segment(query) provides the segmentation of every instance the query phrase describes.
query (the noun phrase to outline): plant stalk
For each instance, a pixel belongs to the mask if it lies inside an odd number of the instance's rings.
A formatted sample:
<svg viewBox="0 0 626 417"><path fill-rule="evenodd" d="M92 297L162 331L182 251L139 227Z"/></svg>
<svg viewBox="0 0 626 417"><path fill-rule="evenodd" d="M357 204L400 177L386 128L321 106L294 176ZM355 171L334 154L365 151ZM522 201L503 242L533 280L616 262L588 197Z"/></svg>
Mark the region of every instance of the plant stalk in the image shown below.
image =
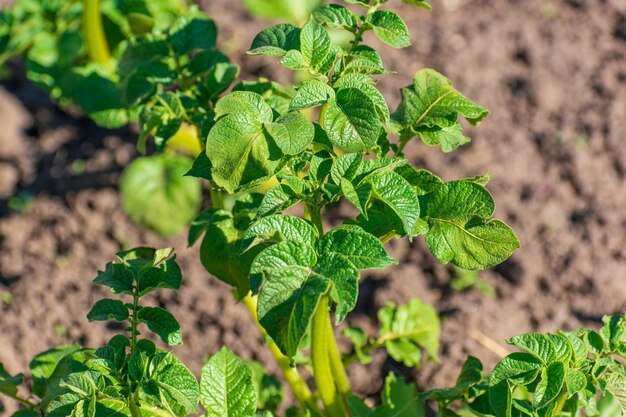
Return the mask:
<svg viewBox="0 0 626 417"><path fill-rule="evenodd" d="M324 235L323 227L323 223L321 217L321 209L318 207L308 203L306 203L304 207L304 218L312 223L319 233L320 237Z"/></svg>
<svg viewBox="0 0 626 417"><path fill-rule="evenodd" d="M137 319L138 309L139 297L137 289L134 289L133 296L133 310L131 318L131 331L130 352L131 356L135 351L137 343L137 327L138 317Z"/></svg>
<svg viewBox="0 0 626 417"><path fill-rule="evenodd" d="M257 298L249 293L241 300L249 311L262 334L265 340L267 346L279 365L285 379L288 383L294 395L299 403L313 411L314 415L320 414L317 405L309 388L296 367L291 366L289 358L282 354L279 348L270 338L258 319L257 310Z"/></svg>
<svg viewBox="0 0 626 417"><path fill-rule="evenodd" d="M106 38L100 10L100 0L83 0L82 25L82 30L90 60L97 63L108 64L111 59L111 53Z"/></svg>
<svg viewBox="0 0 626 417"><path fill-rule="evenodd" d="M218 209L224 209L224 207L223 192L217 189L211 187L209 191L210 193L211 204L213 208Z"/></svg>
<svg viewBox="0 0 626 417"><path fill-rule="evenodd" d="M311 354L313 374L320 397L329 417L345 417L341 397L336 384L330 354L330 341L332 334L332 329L330 322L328 308L328 295L324 295L321 299L314 314L312 321L311 340Z"/></svg>

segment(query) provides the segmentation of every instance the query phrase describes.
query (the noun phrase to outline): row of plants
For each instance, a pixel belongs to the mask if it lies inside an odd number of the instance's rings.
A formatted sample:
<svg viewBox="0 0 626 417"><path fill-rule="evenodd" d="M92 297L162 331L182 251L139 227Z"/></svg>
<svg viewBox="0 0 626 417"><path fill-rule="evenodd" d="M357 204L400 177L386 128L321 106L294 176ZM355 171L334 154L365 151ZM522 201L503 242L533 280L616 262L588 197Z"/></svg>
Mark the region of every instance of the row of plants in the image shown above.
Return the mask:
<svg viewBox="0 0 626 417"><path fill-rule="evenodd" d="M521 335L508 342L522 350L506 357L489 373L484 373L480 361L470 356L452 388L423 391L398 376L388 375L376 408L355 396L345 368L355 361L369 364L373 350L384 349L393 360L418 369L424 358L436 359L441 329L435 308L416 299L402 305L388 304L378 312L379 334L368 334L362 329L348 326L343 333L353 344L350 352L340 352L335 329L357 305L361 270L392 268L397 262L384 247L394 239L423 237L430 251L442 263L469 270L487 269L506 260L521 244L510 227L493 216L496 207L485 175L445 182L430 171L412 166L403 153L416 139L449 153L467 142L460 119L477 126L489 112L455 89L449 79L432 69L422 69L401 92L402 101L393 113L376 85L381 76L390 74L377 50L363 43L368 33L395 49L411 45L406 23L381 0L346 0L350 7L334 4L318 6L302 24L282 23L268 27L254 38L248 54L274 57L283 66L298 73L297 85L282 85L269 80L235 82L240 71L217 49L215 23L199 12L170 1L66 2L22 2L1 16L8 29L0 43L9 54L26 54L29 77L47 81L43 84L59 102L77 105L97 122L114 127L135 120L139 126L139 148L144 151L150 137L159 154L133 163L121 183L125 206L134 218L168 236L189 223L189 245L201 241L199 259L209 273L232 287L234 301L246 305L296 402L285 416L424 416L428 401L437 404L438 415L532 416L615 415L626 408L626 372L622 360L626 349L625 316L607 317L600 333L591 330ZM281 385L258 364L243 361L225 348L210 359L202 369L200 382L172 352L158 348L152 338L141 337L143 324L167 346L182 344L181 326L168 310L144 304L141 298L158 289L179 289L182 276L171 249L138 248L120 253L94 281L127 298L98 300L88 315L90 321L116 320L129 326L97 350L67 345L38 355L31 364L33 396L23 397L17 390L24 377L0 370L0 390L25 406L15 416L186 416L197 412L199 402L209 416L281 416ZM81 41L75 60L66 65L58 54L45 63L37 54L38 42L48 42L45 52L57 50L75 34ZM358 214L352 218L325 217L326 209L339 204L350 204ZM39 25L54 23L24 45L16 35ZM80 100L106 102L107 93L125 100L122 105L91 107ZM210 206L195 216L201 202L201 180L210 191ZM96 92L89 99L71 96L72 87L80 84ZM197 157L192 164L174 163L181 151ZM119 43L111 41L111 24L118 26ZM425 1L403 0L420 8L431 8Z"/></svg>

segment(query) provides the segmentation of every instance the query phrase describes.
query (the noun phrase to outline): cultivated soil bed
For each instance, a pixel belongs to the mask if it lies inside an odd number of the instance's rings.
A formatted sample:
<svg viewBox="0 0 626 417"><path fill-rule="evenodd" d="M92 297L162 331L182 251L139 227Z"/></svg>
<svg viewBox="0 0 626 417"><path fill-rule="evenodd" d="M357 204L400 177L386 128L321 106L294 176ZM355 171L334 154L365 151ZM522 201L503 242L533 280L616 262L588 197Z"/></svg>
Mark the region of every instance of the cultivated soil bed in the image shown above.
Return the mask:
<svg viewBox="0 0 626 417"><path fill-rule="evenodd" d="M495 287L497 296L492 300L476 290L458 292L449 287L456 271L438 264L421 240L392 242L390 251L402 264L383 273L370 273L363 279L358 307L348 320L374 330L375 311L390 300L402 302L416 296L435 305L443 320L441 365L425 364L419 372L410 371L379 354L368 368L354 365L349 369L356 389L366 395L377 393L383 381L378 375L392 370L416 379L422 388L451 384L467 354L478 356L489 367L499 359L496 353L477 340L486 336L505 347L504 339L523 332L600 326L602 315L626 311L626 23L626 3L622 0L433 0L434 12L396 6L409 25L414 45L400 52L386 47L382 53L386 66L400 74L382 82L384 92L398 102L398 88L409 83L414 72L429 65L449 76L457 88L493 112L479 128L468 131L475 141L448 156L414 141L407 153L411 160L443 176L447 180L490 172L493 178L489 186L498 204L497 215L514 227L523 245L508 262L480 275ZM122 245L175 246L185 277L179 294L164 292L152 301L167 306L181 321L185 343L176 352L196 373L206 357L224 344L243 357L259 360L276 369L244 307L234 304L228 288L207 274L199 263L197 247L187 248L184 234L166 242L134 225L121 210L116 188L122 167L135 157L133 129L106 131L77 115L64 113L24 79L17 64L17 74L0 85L0 288L0 359L12 373L26 370L30 356L55 345L77 341L90 346L102 345L119 328L88 324L85 316L91 304L106 292L91 285L91 280ZM237 1L205 0L202 7L218 21L221 46L242 66L245 79L267 76L287 80L276 62L242 54L264 22L252 21ZM10 196L34 197L21 213L9 209ZM8 415L14 404L0 402L0 415Z"/></svg>

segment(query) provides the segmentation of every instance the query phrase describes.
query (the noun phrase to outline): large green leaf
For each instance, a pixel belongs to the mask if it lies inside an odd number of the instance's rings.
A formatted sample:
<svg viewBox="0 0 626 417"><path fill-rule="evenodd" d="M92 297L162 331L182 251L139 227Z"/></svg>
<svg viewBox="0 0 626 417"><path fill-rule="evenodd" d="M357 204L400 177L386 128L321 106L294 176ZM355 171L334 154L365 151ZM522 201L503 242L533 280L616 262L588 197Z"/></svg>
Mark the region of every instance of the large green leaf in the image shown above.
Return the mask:
<svg viewBox="0 0 626 417"><path fill-rule="evenodd" d="M201 370L200 394L200 402L207 411L207 416L214 417L248 417L255 414L257 395L252 379L252 374L247 364L224 346L220 351L211 357Z"/></svg>
<svg viewBox="0 0 626 417"><path fill-rule="evenodd" d="M298 217L279 214L261 218L250 226L246 231L243 237L243 247L247 248L258 242L263 241L278 242L287 240L307 244L312 247L315 247L319 238L317 230L306 221Z"/></svg>
<svg viewBox="0 0 626 417"><path fill-rule="evenodd" d="M395 48L403 48L408 46L411 44L408 30L406 24L400 16L394 12L387 10L378 10L369 14L368 14L365 21L373 27L374 32L380 40Z"/></svg>
<svg viewBox="0 0 626 417"><path fill-rule="evenodd" d="M300 51L304 60L308 67L315 69L319 68L323 65L326 58L330 51L331 42L330 37L324 28L311 18L303 27L300 34Z"/></svg>
<svg viewBox="0 0 626 417"><path fill-rule="evenodd" d="M284 241L263 250L254 261L251 270L252 275L261 275L265 280L260 291L258 307L258 313L260 322L285 355L293 357L297 351L299 345L306 332L321 297L328 292L332 284L332 278L324 275L315 269L318 260L313 248L307 244L296 242Z"/></svg>
<svg viewBox="0 0 626 417"><path fill-rule="evenodd" d="M169 39L172 46L177 54L187 54L199 49L207 50L214 47L217 39L217 31L215 23L203 13L199 12L192 12L179 17L172 25L169 30Z"/></svg>
<svg viewBox="0 0 626 417"><path fill-rule="evenodd" d="M469 140L463 136L458 120L460 116L464 116L472 125L476 125L488 115L488 111L475 103L456 90L448 79L434 70L430 69L425 69L418 72L414 77L413 84L402 89L402 100L398 108L392 117L401 126L400 130L403 137L407 139L417 134L429 145L440 144L445 151L450 151Z"/></svg>
<svg viewBox="0 0 626 417"><path fill-rule="evenodd" d="M42 398L45 396L47 387L47 380L51 376L60 360L82 348L77 344L73 344L71 345L65 345L56 347L36 355L31 361L29 365L32 377L32 385L33 393Z"/></svg>
<svg viewBox="0 0 626 417"><path fill-rule="evenodd" d="M376 172L371 176L366 179L372 186L374 197L390 208L401 221L404 229L403 233L410 234L419 218L420 212L418 197L415 191L407 181L400 175L393 171L384 171L380 172Z"/></svg>
<svg viewBox="0 0 626 417"><path fill-rule="evenodd" d="M537 410L545 407L558 396L564 383L565 377L565 368L563 363L559 362L554 362L542 370L541 374L541 378L535 390L534 394L533 405Z"/></svg>
<svg viewBox="0 0 626 417"><path fill-rule="evenodd" d="M207 139L206 152L211 164L212 177L215 183L224 188L230 193L257 185L271 176L278 164L282 153L268 132L259 121L252 117L250 112L240 111L225 116L219 120L211 130Z"/></svg>
<svg viewBox="0 0 626 417"><path fill-rule="evenodd" d="M159 390L161 398L174 413L178 417L185 417L197 413L200 390L195 376L180 360L170 353L161 352L154 358L160 358L157 365L153 359L152 367L155 367L151 378L155 383Z"/></svg>
<svg viewBox="0 0 626 417"><path fill-rule="evenodd" d="M232 213L225 210L207 209L201 213L195 223L199 231L193 234L197 238L203 229L205 233L200 250L200 260L207 271L222 281L236 288L240 297L245 295L249 290L248 276L251 263L257 252L251 251L241 254L241 250L244 227L240 228L239 226L247 226L249 221L242 224L236 223Z"/></svg>
<svg viewBox="0 0 626 417"><path fill-rule="evenodd" d="M323 120L323 125L331 142L342 150L353 152L369 151L375 145L382 130L382 125L375 106L371 98L361 90L354 88L345 88L337 91L335 99L330 99Z"/></svg>
<svg viewBox="0 0 626 417"><path fill-rule="evenodd" d="M315 135L315 128L312 122L298 111L288 113L280 118L274 123L265 124L265 127L277 145L285 155L297 155L304 151L313 140Z"/></svg>
<svg viewBox="0 0 626 417"><path fill-rule="evenodd" d="M320 24L335 28L344 28L349 30L353 30L357 24L356 16L346 7L336 4L329 4L316 8L313 13L313 18Z"/></svg>
<svg viewBox="0 0 626 417"><path fill-rule="evenodd" d="M492 216L495 206L493 199L485 188L471 181L462 180L446 183L431 194L426 206L425 218L429 225L429 229L426 235L426 241L433 254L443 263L450 262L461 268L470 270L485 269L496 265L507 259L520 244L512 229L504 223L498 220L487 221Z"/></svg>
<svg viewBox="0 0 626 417"><path fill-rule="evenodd" d="M403 363L407 366L419 368L421 361L421 355L420 348L425 349L431 360L437 361L437 353L439 346L440 324L438 314L432 306L417 299L413 299L407 304L397 306L393 303L389 303L377 313L381 323L380 336L379 340L383 342L388 353L393 359Z"/></svg>
<svg viewBox="0 0 626 417"><path fill-rule="evenodd" d="M184 176L191 166L191 161L185 157L167 154L154 156L138 158L126 167L120 185L123 208L133 220L155 231L165 237L171 236L179 232L188 225L197 213L201 203L201 183L194 178Z"/></svg>
<svg viewBox="0 0 626 417"><path fill-rule="evenodd" d="M379 239L357 226L349 225L345 225L333 229L324 235L320 243L320 251L323 253L333 253L343 257L358 269L368 269L385 268L398 262L389 256Z"/></svg>

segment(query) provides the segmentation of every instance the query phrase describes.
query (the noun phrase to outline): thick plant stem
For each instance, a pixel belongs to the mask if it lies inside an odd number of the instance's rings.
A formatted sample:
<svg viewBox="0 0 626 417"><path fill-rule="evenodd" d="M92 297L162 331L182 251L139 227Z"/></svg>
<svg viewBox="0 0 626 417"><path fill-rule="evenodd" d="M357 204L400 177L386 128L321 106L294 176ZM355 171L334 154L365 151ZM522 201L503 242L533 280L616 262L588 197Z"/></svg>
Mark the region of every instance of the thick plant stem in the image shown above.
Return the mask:
<svg viewBox="0 0 626 417"><path fill-rule="evenodd" d="M330 339L333 338L328 309L328 295L324 295L321 299L314 314L312 322L311 355L314 379L321 399L327 412L330 417L341 417L345 416L343 408L341 396L337 389L330 354Z"/></svg>
<svg viewBox="0 0 626 417"><path fill-rule="evenodd" d="M218 209L224 209L224 206L223 195L222 191L212 188L210 188L210 192L211 204L213 208Z"/></svg>
<svg viewBox="0 0 626 417"><path fill-rule="evenodd" d="M104 30L100 9L100 0L83 0L82 29L90 60L97 63L107 64L111 61L111 56Z"/></svg>
<svg viewBox="0 0 626 417"><path fill-rule="evenodd" d="M343 400L347 402L347 397L351 395L351 389L350 384L345 367L344 366L342 358L336 342L332 324L329 317L327 317L328 323L328 353L334 379L338 390L341 395ZM345 403L346 407L347 403Z"/></svg>
<svg viewBox="0 0 626 417"><path fill-rule="evenodd" d="M131 356L134 352L137 344L137 336L138 310L139 297L137 288L135 289L133 295L133 306L131 320L131 331L130 350Z"/></svg>
<svg viewBox="0 0 626 417"><path fill-rule="evenodd" d="M266 345L276 360L282 372L285 379L288 383L294 395L300 404L308 408L316 415L320 414L312 394L297 368L291 366L289 358L282 354L278 347L269 337L267 333L258 320L257 311L257 302L255 297L249 293L241 300L249 311L266 341Z"/></svg>
<svg viewBox="0 0 626 417"><path fill-rule="evenodd" d="M305 204L304 211L304 218L310 221L317 230L322 237L324 233L323 229L323 225L321 217L321 210L320 208L310 204Z"/></svg>

